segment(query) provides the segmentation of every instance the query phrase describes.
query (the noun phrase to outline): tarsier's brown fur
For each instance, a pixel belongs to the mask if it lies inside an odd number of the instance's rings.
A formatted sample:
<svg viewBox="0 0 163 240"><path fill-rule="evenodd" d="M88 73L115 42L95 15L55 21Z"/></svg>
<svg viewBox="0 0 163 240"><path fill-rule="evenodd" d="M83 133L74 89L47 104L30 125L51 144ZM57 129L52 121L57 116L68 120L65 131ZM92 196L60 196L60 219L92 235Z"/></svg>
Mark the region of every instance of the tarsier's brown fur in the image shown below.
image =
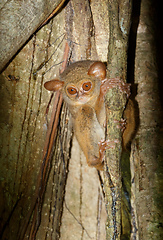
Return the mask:
<svg viewBox="0 0 163 240"><path fill-rule="evenodd" d="M80 61L69 65L61 75L60 73L60 78L56 79L46 82L44 86L47 90L54 91L58 90L62 92L64 100L68 105L72 118L74 133L83 152L86 157L88 165L94 167L99 170L103 170L103 154L100 153L107 148L114 146L112 142L104 140L105 136L104 126L106 119L104 98L107 91L110 87L113 87L121 84L121 80L116 78L114 79L106 79L106 69L105 65L101 62L97 61ZM123 135L123 142L124 148L130 140L135 128L134 110L133 105L130 99L126 108L124 112L124 117L127 123L124 130Z"/></svg>

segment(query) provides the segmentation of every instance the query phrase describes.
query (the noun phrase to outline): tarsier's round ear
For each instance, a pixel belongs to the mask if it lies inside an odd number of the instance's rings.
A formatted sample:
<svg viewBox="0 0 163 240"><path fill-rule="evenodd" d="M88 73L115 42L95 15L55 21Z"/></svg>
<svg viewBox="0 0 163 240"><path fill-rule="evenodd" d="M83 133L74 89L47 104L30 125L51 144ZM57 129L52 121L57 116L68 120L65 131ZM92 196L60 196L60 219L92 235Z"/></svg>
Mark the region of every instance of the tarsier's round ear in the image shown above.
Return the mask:
<svg viewBox="0 0 163 240"><path fill-rule="evenodd" d="M64 84L64 81L62 81L58 79L53 79L55 80L52 80L45 82L44 86L47 90L52 91L56 91L61 90Z"/></svg>
<svg viewBox="0 0 163 240"><path fill-rule="evenodd" d="M100 77L102 81L104 78L105 80L106 74L106 68L105 64L99 61L95 62L90 66L90 67L88 71L88 75L94 76L96 77Z"/></svg>

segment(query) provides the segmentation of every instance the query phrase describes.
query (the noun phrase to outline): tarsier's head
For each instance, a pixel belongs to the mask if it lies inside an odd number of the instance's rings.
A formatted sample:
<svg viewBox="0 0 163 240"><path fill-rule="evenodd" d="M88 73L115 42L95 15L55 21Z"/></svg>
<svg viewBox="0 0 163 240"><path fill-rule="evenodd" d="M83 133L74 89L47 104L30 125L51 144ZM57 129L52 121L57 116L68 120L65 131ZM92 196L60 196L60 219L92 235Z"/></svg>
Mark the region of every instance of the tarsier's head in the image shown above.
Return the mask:
<svg viewBox="0 0 163 240"><path fill-rule="evenodd" d="M66 102L70 105L80 105L88 103L96 100L100 93L100 90L101 82L106 76L106 68L104 63L97 61L80 61L72 64L66 68L64 72L60 75L60 79L56 79L46 82L44 85L45 88L50 91L58 91L58 90L62 91L63 97Z"/></svg>

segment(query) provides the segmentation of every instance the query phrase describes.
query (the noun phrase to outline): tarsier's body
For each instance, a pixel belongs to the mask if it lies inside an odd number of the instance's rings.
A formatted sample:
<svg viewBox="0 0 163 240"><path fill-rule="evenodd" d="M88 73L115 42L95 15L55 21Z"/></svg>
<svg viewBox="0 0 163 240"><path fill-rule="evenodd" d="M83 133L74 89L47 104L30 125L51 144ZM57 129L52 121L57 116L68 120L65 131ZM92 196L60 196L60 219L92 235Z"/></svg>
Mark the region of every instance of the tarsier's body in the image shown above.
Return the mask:
<svg viewBox="0 0 163 240"><path fill-rule="evenodd" d="M112 82L118 83L119 79L106 79L106 69L105 65L101 62L89 61L81 61L71 64L60 76L60 80L57 79L46 82L44 86L47 90L54 91L60 90L62 92L64 100L68 105L70 112L72 116L73 126L74 132L80 146L86 157L88 165L96 167L99 170L103 170L103 154L102 154L109 145L109 141L104 141L105 135L104 129L104 125L106 120L104 98L108 88L115 84ZM124 137L126 133L127 143L131 135L132 129L129 131L126 124L126 129L124 132ZM124 143L126 146L126 142L124 139ZM130 110L132 112L132 106Z"/></svg>

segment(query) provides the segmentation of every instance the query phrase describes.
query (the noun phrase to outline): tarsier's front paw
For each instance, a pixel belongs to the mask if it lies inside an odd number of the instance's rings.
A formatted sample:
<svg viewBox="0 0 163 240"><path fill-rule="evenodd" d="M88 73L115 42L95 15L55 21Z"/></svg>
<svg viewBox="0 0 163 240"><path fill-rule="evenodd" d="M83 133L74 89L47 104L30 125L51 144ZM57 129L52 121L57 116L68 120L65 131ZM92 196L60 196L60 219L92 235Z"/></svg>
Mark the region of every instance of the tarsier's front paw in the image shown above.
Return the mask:
<svg viewBox="0 0 163 240"><path fill-rule="evenodd" d="M119 82L118 80L117 84L121 92L126 94L127 96L128 99L131 93L130 89L131 85L132 84L126 83L121 79L119 77Z"/></svg>
<svg viewBox="0 0 163 240"><path fill-rule="evenodd" d="M116 78L105 78L102 82L101 91L102 89L103 94L107 94L105 93L109 90L107 89L111 89L114 88L118 86L121 92L126 94L128 99L130 95L131 94L130 89L131 84L126 83L121 79L118 77Z"/></svg>
<svg viewBox="0 0 163 240"><path fill-rule="evenodd" d="M114 149L115 147L115 143L117 143L120 141L118 139L112 140L107 139L107 140L102 139L98 144L99 146L99 152L101 163L103 161L105 150L109 149L110 148Z"/></svg>

